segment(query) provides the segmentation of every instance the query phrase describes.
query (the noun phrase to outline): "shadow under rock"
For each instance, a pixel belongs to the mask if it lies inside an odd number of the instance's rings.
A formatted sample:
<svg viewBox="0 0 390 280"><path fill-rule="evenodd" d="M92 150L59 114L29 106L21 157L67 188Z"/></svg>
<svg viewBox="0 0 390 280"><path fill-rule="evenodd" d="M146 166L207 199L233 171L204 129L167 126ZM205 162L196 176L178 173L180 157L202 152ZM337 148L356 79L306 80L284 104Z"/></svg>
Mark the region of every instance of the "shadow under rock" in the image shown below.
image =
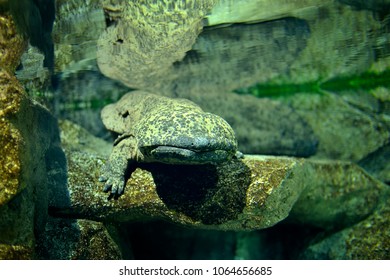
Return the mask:
<svg viewBox="0 0 390 280"><path fill-rule="evenodd" d="M145 168L151 172L155 182L158 195L168 208L183 213L188 216L205 224L220 224L230 220L236 219L243 210L246 202L246 191L250 183L250 170L241 160L235 160L228 163L217 165L180 165L150 164Z"/></svg>
<svg viewBox="0 0 390 280"><path fill-rule="evenodd" d="M53 209L60 207L69 207L71 203L68 185L68 164L66 156L60 145L59 131L55 131L52 138L56 138L57 145L53 145L45 154L46 167L48 178L47 184L48 192L48 218L40 234L36 235L36 258L43 260L67 260L71 259L75 246L81 237L81 232L76 219L58 218L53 218Z"/></svg>

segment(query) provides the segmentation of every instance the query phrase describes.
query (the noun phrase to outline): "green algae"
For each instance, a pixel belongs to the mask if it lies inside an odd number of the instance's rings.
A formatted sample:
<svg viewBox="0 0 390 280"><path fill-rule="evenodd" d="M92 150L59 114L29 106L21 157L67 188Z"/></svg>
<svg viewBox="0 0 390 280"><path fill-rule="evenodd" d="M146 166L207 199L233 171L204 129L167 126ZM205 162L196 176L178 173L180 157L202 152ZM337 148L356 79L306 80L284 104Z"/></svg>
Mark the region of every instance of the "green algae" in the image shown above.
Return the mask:
<svg viewBox="0 0 390 280"><path fill-rule="evenodd" d="M325 91L337 92L347 90L371 90L380 87L390 88L390 70L379 73L369 72L365 72L359 75L352 76L338 77L325 81L316 81L297 84L293 83L279 84L275 84L271 83L265 84L260 83L246 88L237 89L234 92L238 94L247 94L262 98L262 97L275 98L288 97L295 94L300 93L321 94Z"/></svg>

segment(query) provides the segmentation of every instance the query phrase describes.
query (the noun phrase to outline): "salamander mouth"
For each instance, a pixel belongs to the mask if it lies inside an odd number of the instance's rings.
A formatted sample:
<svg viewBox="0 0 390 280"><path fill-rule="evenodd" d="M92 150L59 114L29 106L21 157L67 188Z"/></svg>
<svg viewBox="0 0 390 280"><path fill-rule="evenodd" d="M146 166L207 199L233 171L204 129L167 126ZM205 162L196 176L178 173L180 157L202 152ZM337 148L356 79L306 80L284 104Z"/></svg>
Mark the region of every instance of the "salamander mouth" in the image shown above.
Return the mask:
<svg viewBox="0 0 390 280"><path fill-rule="evenodd" d="M214 149L216 150L198 150L179 147L171 146L154 146L152 147L145 147L142 151L144 156L144 160L148 162L159 162L171 164L208 164L219 163L230 160L234 156L234 151L222 150Z"/></svg>

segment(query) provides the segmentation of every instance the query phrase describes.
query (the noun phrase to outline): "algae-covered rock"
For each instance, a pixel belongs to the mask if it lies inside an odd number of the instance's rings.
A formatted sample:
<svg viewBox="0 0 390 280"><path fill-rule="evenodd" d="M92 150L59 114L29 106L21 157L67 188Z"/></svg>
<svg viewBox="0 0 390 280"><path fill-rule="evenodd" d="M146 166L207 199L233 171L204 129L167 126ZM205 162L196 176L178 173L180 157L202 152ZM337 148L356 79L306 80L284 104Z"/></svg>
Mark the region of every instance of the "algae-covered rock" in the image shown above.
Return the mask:
<svg viewBox="0 0 390 280"><path fill-rule="evenodd" d="M121 252L110 236L107 230L102 223L85 220L81 220L54 218L50 218L45 228L44 235L38 240L37 249L37 254L39 259L53 260L67 260L71 259L78 260L102 260L121 259L122 257Z"/></svg>
<svg viewBox="0 0 390 280"><path fill-rule="evenodd" d="M242 160L236 160L220 165L188 166L145 163L136 168L127 182L125 194L116 200L109 200L97 182L98 175L105 158L92 154L73 151L66 153L68 164L68 203L62 205L52 204L53 215L58 215L110 222L127 222L141 220L160 219L195 228L243 231L270 227L288 217L290 222L328 228L342 228L361 221L373 212L384 195L388 194L386 187L353 164L334 161L327 162L281 157L247 156Z"/></svg>
<svg viewBox="0 0 390 280"><path fill-rule="evenodd" d="M0 57L0 67L7 70L11 73L15 70L19 63L20 57L27 45L27 43L23 36L17 32L16 27L14 21L9 13L0 13L0 50L1 48Z"/></svg>
<svg viewBox="0 0 390 280"><path fill-rule="evenodd" d="M70 74L83 70L89 70L96 67L96 60L97 40L106 27L105 19L102 4L103 0L89 0L85 1L71 0L56 0L56 19L55 19L52 33L55 51L55 68L56 72L61 72L65 78Z"/></svg>
<svg viewBox="0 0 390 280"><path fill-rule="evenodd" d="M23 94L23 89L12 74L17 65L25 43L22 36L18 35L12 18L8 15L0 14L0 47L2 50L0 56L0 179L0 229L0 259L27 259L31 257L33 252L33 234L32 217L29 210L33 207L32 203L25 200L23 195L21 199L16 200L15 204L20 206L15 208L10 205L10 201L26 187L20 184L21 170L21 166L20 151L22 147L22 138L21 133L10 120L16 115L22 106Z"/></svg>
<svg viewBox="0 0 390 280"><path fill-rule="evenodd" d="M389 184L390 180L390 164L389 160L390 156L390 144L387 144L370 154L365 158L359 162L360 167L361 166L371 174L380 180Z"/></svg>
<svg viewBox="0 0 390 280"><path fill-rule="evenodd" d="M340 2L351 5L359 9L370 9L376 11L385 11L390 9L390 1L388 0L337 0Z"/></svg>
<svg viewBox="0 0 390 280"><path fill-rule="evenodd" d="M66 120L60 120L59 123L61 130L61 146L65 151L72 152L83 152L87 154L96 154L104 157L108 157L112 149L112 145L100 138L94 137L86 129L81 127L70 121Z"/></svg>
<svg viewBox="0 0 390 280"><path fill-rule="evenodd" d="M301 18L310 15L314 10L319 9L323 6L333 2L333 0L300 0L296 1L274 0L273 1L267 0L220 0L211 11L209 15L207 15L207 25L216 25L230 23L243 23L265 21L269 21L275 19L287 17L296 17Z"/></svg>
<svg viewBox="0 0 390 280"><path fill-rule="evenodd" d="M0 24L1 63L0 68L0 179L0 259L28 259L34 257L34 238L41 233L46 221L47 213L47 180L46 157L53 151L59 150L59 135L55 120L47 110L27 97L22 86L13 74L25 44L21 36L17 34L16 29L10 17L1 15Z"/></svg>
<svg viewBox="0 0 390 280"><path fill-rule="evenodd" d="M338 229L353 225L367 217L383 204L384 200L389 196L390 190L387 186L371 176L355 164L349 162L345 162L324 160L310 160L312 170L311 179L308 183L308 187L302 192L298 200L291 211L289 217L290 222L306 224L325 229Z"/></svg>
<svg viewBox="0 0 390 280"><path fill-rule="evenodd" d="M302 252L301 257L307 259L343 259L366 260L373 260L377 259L382 260L388 260L390 257L389 247L390 233L390 199L387 197L374 213L362 221L345 229L329 235L314 243L309 246Z"/></svg>
<svg viewBox="0 0 390 280"><path fill-rule="evenodd" d="M333 78L347 75L349 76L362 73L370 68L381 56L375 54L375 49L386 49L384 42L387 35L387 31L381 31L381 27L385 24L376 18L378 17L371 11L363 10L358 10L346 5L334 1L319 9L307 20L311 31L311 35L307 42L307 46L300 54L291 66L291 71L288 75L280 78L280 83L287 80L293 83L301 83L317 81L325 81Z"/></svg>
<svg viewBox="0 0 390 280"><path fill-rule="evenodd" d="M312 32L306 20L288 18L268 22L253 24L238 24L225 27L204 29L197 38L191 49L181 61L177 61L164 73L163 82L156 80L148 80L147 88L158 88L159 92L171 93L177 96L188 93L207 95L211 92L217 92L223 96L236 89L257 83L268 81L278 76L287 74L291 70L291 66L306 47ZM127 78L132 82L134 87L143 87L132 77Z"/></svg>
<svg viewBox="0 0 390 280"><path fill-rule="evenodd" d="M248 165L259 165L265 169L250 182L250 172L247 165L239 161L217 167L211 166L181 166L157 164L151 164L140 169L136 169L127 183L128 189L124 195L117 200L108 200L107 194L103 193L100 185L96 183L98 171L101 166L98 160L79 153L74 152L72 158L68 156L69 172L69 206L60 208L53 204L58 214L115 222L120 222L155 219L163 219L180 224L200 228L206 228L238 230L244 230L268 227L285 218L299 194L300 188L292 189L290 181L285 178L300 163L286 159L271 163L267 159L259 162L249 160ZM80 171L85 168L90 169L89 175L77 174L73 169ZM283 179L287 183L272 192L278 183L282 184ZM265 182L268 177L273 180L272 184ZM178 172L183 175L178 177Z"/></svg>
<svg viewBox="0 0 390 280"><path fill-rule="evenodd" d="M364 158L359 161L359 165L361 166L371 174L382 181L388 183L390 182L390 161L388 160L390 157L390 139L385 144L369 154ZM363 102L366 104L373 104L372 108L366 113L370 114L374 114L375 119L379 120L382 124L386 126L388 131L390 131L390 90L384 87L380 87L374 89L369 92L369 96L374 99L374 103L371 99L371 102L364 102L365 100L359 104L361 108ZM364 107L367 108L367 105Z"/></svg>
<svg viewBox="0 0 390 280"><path fill-rule="evenodd" d="M361 160L388 143L390 135L389 122L385 114L378 112L379 105L377 100L365 92L358 93L354 91L347 93L331 93L325 92L321 94L312 94L309 98L307 94L297 94L292 98L288 99L289 103L295 110L312 128L319 141L316 156L318 158L323 158L358 161Z"/></svg>
<svg viewBox="0 0 390 280"><path fill-rule="evenodd" d="M3 260L17 256L24 259L33 257L35 236L41 233L47 217L47 202L48 173L46 161L54 151L60 151L59 144L59 135L55 120L47 110L28 99L21 86L15 77L4 71L0 71L0 127L1 131L0 144L0 174L1 178L0 187L0 244L9 251L3 249L4 254L0 255Z"/></svg>
<svg viewBox="0 0 390 280"><path fill-rule="evenodd" d="M36 48L29 45L27 51L22 55L20 65L20 70L16 71L16 75L18 79L23 85L27 92L31 93L30 96L37 92L43 91L49 87L50 81L50 73L48 68L44 67L44 60L45 56Z"/></svg>
<svg viewBox="0 0 390 280"><path fill-rule="evenodd" d="M33 253L34 235L39 234L44 226L47 213L47 179L46 158L50 153L59 149L59 136L55 120L47 110L28 99L21 86L15 77L4 71L0 71L0 122L1 133L0 142L0 173L1 177L0 188L0 242L3 246L12 245L14 249L19 248L24 252ZM6 254L0 256L2 258L13 257ZM34 255L23 255L23 258L30 258Z"/></svg>
<svg viewBox="0 0 390 280"><path fill-rule="evenodd" d="M15 77L4 71L0 71L0 76L0 109L1 123L0 127L1 131L0 146L1 151L0 155L0 159L2 163L0 169L0 173L2 180L2 184L0 200L0 205L4 205L16 194L20 191L20 187L18 180L20 173L20 166L19 151L21 148L21 137L20 133L11 122L10 124L9 118L14 115L19 111L23 97L22 94L23 90Z"/></svg>
<svg viewBox="0 0 390 280"><path fill-rule="evenodd" d="M304 187L303 181L305 170L301 160L285 158L249 158L243 161L237 160L221 165L190 166L155 164L142 164L132 174L127 183L125 194L117 200L108 200L107 194L102 191L98 179L100 170L106 158L91 153L79 152L66 148L68 168L68 201L54 202L50 207L54 209L56 215L68 215L96 220L123 222L147 219L163 219L184 225L189 225L200 228L210 228L244 230L268 227L285 218ZM68 125L68 130L63 130L62 137L66 139L66 133L74 134ZM88 143L92 143L93 137L84 137L81 138Z"/></svg>
<svg viewBox="0 0 390 280"><path fill-rule="evenodd" d="M28 247L19 245L10 245L0 244L0 259L15 260L22 260L31 258L33 254L33 250L31 246Z"/></svg>

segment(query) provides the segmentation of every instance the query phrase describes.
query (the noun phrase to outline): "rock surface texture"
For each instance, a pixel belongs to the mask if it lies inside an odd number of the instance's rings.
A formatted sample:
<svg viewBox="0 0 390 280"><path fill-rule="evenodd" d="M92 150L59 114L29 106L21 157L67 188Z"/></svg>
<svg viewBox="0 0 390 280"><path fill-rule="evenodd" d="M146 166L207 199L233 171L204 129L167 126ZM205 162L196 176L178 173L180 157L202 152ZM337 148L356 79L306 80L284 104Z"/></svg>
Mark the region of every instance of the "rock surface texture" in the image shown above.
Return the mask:
<svg viewBox="0 0 390 280"><path fill-rule="evenodd" d="M108 200L96 182L100 168L104 160L101 156L76 152L65 149L68 161L68 201L59 206L55 202L52 206L55 215L89 219L108 222L126 222L153 219L160 219L195 228L242 231L266 228L273 226L288 217L289 222L308 224L326 229L343 228L359 222L374 212L389 194L389 189L354 164L334 161L325 161L307 160L283 157L245 156L244 160L236 160L216 166L176 166L160 164L143 164L133 172L127 183L128 191L117 200ZM63 133L64 142L68 137ZM87 175L81 170L88 170Z"/></svg>
<svg viewBox="0 0 390 280"><path fill-rule="evenodd" d="M35 237L41 233L46 221L48 201L47 187L48 181L46 160L49 154L59 149L59 133L55 120L47 110L27 97L22 86L13 74L16 66L19 62L20 56L26 44L17 35L11 18L1 15L0 22L7 28L0 28L0 45L5 48L0 57L0 163L0 229L0 259L26 259L34 257L34 247Z"/></svg>

